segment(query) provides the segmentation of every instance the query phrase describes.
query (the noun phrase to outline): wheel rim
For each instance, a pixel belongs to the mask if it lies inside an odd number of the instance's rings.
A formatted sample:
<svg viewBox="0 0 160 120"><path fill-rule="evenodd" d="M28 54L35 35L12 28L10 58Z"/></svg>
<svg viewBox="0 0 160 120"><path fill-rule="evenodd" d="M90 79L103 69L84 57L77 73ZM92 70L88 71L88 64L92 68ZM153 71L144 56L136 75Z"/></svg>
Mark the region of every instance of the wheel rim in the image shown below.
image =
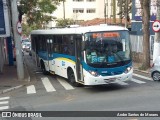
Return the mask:
<svg viewBox="0 0 160 120"><path fill-rule="evenodd" d="M156 81L160 80L160 73L159 72L155 72L153 75L153 80Z"/></svg>

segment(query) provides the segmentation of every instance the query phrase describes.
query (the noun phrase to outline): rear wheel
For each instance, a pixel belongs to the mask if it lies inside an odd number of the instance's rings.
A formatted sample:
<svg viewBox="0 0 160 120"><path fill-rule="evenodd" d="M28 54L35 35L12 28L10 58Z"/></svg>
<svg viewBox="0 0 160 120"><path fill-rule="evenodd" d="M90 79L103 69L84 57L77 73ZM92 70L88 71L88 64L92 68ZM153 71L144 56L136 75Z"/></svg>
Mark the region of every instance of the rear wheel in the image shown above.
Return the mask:
<svg viewBox="0 0 160 120"><path fill-rule="evenodd" d="M69 81L71 84L72 85L76 87L78 87L83 86L81 84L76 82L75 80L75 76L73 70L69 69L71 70L68 70L68 77Z"/></svg>
<svg viewBox="0 0 160 120"><path fill-rule="evenodd" d="M155 81L159 81L160 79L160 72L156 71L152 74L152 79Z"/></svg>

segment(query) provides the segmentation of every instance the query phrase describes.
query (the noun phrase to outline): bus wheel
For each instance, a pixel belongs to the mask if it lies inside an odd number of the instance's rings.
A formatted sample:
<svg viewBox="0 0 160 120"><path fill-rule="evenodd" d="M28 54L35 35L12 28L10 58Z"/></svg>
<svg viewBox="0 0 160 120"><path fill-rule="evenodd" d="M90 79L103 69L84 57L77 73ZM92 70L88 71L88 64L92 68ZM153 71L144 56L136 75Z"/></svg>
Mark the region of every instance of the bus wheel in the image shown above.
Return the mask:
<svg viewBox="0 0 160 120"><path fill-rule="evenodd" d="M69 81L71 84L72 85L76 87L78 87L83 86L75 81L75 76L73 70L70 69L68 72L68 77Z"/></svg>
<svg viewBox="0 0 160 120"><path fill-rule="evenodd" d="M48 73L45 68L45 66L43 61L41 61L41 69L44 75L47 75Z"/></svg>

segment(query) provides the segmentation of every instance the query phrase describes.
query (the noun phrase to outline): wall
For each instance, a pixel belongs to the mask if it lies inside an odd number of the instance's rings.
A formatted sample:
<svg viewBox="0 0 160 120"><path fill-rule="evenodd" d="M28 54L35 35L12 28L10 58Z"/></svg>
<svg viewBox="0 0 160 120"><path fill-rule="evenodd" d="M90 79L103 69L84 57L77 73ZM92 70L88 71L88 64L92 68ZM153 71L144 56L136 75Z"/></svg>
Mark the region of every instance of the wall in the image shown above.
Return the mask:
<svg viewBox="0 0 160 120"><path fill-rule="evenodd" d="M133 34L135 35L131 34L130 36L131 42L132 53L133 61L136 62L142 62L143 61L142 57L143 59L143 36L141 35ZM153 59L153 49L154 39L154 35L150 35L150 59Z"/></svg>
<svg viewBox="0 0 160 120"><path fill-rule="evenodd" d="M2 38L0 38L0 74L3 70L4 62L4 42Z"/></svg>

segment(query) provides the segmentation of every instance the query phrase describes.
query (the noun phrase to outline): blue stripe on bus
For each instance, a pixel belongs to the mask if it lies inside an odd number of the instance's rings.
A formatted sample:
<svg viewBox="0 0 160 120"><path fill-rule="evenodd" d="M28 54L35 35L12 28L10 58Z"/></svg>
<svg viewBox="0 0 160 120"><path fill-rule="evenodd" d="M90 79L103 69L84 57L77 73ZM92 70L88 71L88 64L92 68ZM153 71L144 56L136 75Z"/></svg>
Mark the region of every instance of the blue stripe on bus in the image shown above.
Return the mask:
<svg viewBox="0 0 160 120"><path fill-rule="evenodd" d="M125 72L126 68L132 66L132 62L129 63L129 64L122 66L111 68L94 68L89 66L85 63L83 61L82 65L83 63L83 68L87 71L94 71L98 72L99 75L106 76L116 75L121 74Z"/></svg>
<svg viewBox="0 0 160 120"><path fill-rule="evenodd" d="M94 68L88 65L83 61L81 62L83 67L86 71L92 70L90 71L97 71L100 75L105 76L115 75L122 74L124 71L125 73L126 68L132 66L132 62L131 62L128 64L123 66L111 68ZM72 60L74 63L76 60L75 56L73 56L62 54L55 53L51 54L51 55L49 58L47 52L43 51L39 52L38 53L38 54L42 59L47 60L51 60L59 58L66 58Z"/></svg>
<svg viewBox="0 0 160 120"><path fill-rule="evenodd" d="M43 59L44 60L52 60L58 58L67 58L71 60L75 61L75 56L68 55L55 53L50 54L50 56L48 56L48 52L44 51L39 51L38 53L39 57Z"/></svg>

